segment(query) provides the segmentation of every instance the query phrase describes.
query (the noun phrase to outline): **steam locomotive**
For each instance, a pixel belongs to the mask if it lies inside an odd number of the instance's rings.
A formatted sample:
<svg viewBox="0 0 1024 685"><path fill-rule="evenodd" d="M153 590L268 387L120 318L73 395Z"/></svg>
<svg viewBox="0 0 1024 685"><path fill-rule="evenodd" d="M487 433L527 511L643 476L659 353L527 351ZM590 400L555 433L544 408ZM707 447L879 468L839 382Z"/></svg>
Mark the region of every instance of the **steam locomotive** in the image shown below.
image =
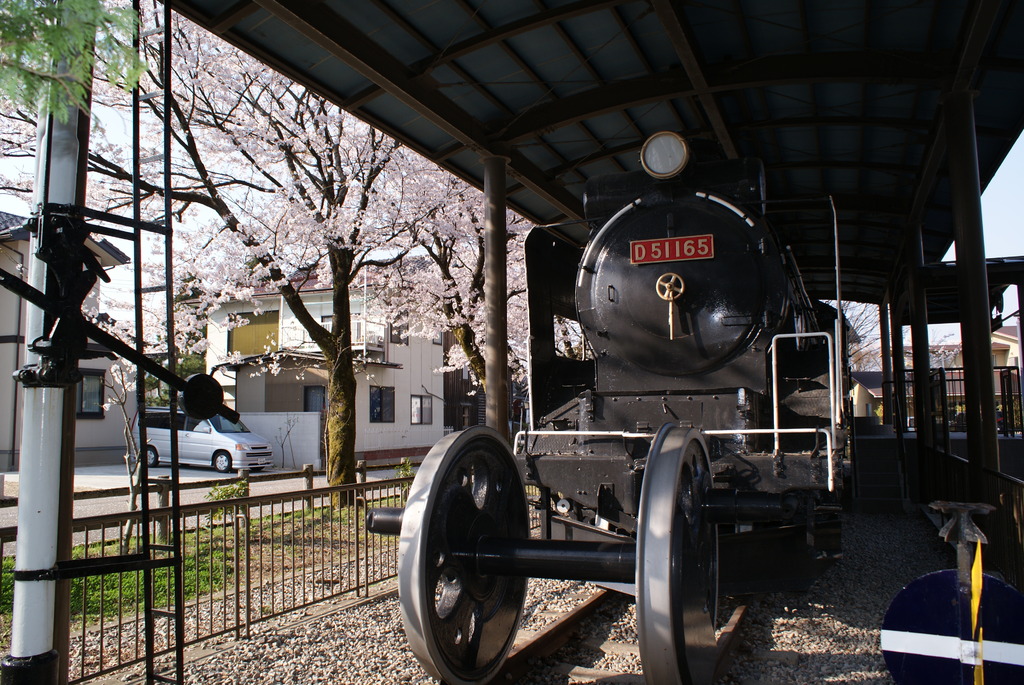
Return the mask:
<svg viewBox="0 0 1024 685"><path fill-rule="evenodd" d="M406 631L413 649L427 670L448 683L487 682L498 673L515 636L528 577L583 579L608 584L636 595L640 652L648 683L708 683L714 670L716 604L719 592L792 589L808 584L823 562L839 555L838 518L843 463L843 362L835 309L808 297L793 259L764 219L764 169L757 159L728 160L669 131L650 137L641 151L642 171L592 179L586 186L585 211L589 231L584 241L537 229L526 240L530 329L530 428L516 435L512 451L494 431L481 427L448 436L431 450L415 479L404 513L376 511L372 529L401 534L399 586ZM529 531L530 508L539 519L540 539Z"/></svg>

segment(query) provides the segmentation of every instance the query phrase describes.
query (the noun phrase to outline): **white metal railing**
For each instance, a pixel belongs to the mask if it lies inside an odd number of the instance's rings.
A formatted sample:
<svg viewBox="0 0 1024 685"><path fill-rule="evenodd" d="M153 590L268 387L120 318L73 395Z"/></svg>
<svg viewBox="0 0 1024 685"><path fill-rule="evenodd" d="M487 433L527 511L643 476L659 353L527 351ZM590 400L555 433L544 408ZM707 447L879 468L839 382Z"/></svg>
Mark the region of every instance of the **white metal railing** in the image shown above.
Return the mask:
<svg viewBox="0 0 1024 685"><path fill-rule="evenodd" d="M787 434L812 434L819 433L825 435L828 466L827 484L830 492L835 492L834 465L834 448L838 443L836 431L839 419L838 376L836 362L838 358L833 336L827 332L809 332L805 333L780 334L773 337L769 350L772 360L773 427L762 429L726 429L701 431L706 435L774 435L774 452L781 453L781 436ZM829 428L780 428L780 404L778 384L778 357L776 346L779 341L790 339L797 341L823 337L827 343L829 359ZM514 440L514 451L518 454L521 448L525 451L525 440L530 436L547 436L610 437L654 439L655 433L616 431L533 431L525 430L517 433Z"/></svg>
<svg viewBox="0 0 1024 685"><path fill-rule="evenodd" d="M829 365L829 394L830 402L829 413L830 423L833 427L838 423L836 385L837 372L835 364L836 352L833 342L833 336L826 332L811 332L805 333L781 334L774 336L768 352L772 357L773 399L773 406L774 428L779 429L779 410L780 406L778 384L778 355L776 349L778 341L785 339L792 339L797 340L819 338L823 338L828 342ZM775 450L779 449L778 439L776 439Z"/></svg>
<svg viewBox="0 0 1024 685"><path fill-rule="evenodd" d="M555 436L562 437L566 436L581 437L617 437L625 439L653 439L656 433L646 433L622 431L591 431L559 430L539 431L523 430L516 433L514 438L513 449L515 453L519 453L521 439L524 443L524 451L525 449L525 440L531 436Z"/></svg>

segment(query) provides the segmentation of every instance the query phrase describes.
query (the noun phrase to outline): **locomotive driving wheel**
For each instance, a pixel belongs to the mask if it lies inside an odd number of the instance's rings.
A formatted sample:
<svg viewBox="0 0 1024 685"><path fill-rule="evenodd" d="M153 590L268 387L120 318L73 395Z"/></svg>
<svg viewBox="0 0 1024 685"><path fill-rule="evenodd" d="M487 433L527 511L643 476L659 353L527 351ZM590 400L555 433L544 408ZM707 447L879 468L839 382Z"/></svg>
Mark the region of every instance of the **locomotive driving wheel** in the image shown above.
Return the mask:
<svg viewBox="0 0 1024 685"><path fill-rule="evenodd" d="M526 578L482 575L476 568L472 554L476 542L483 536L524 539L529 537L525 494L515 462L504 440L492 429L480 426L447 436L430 449L415 478L402 519L399 560L399 589L404 628L414 653L428 673L450 684L485 682L494 676L503 664L515 637L524 604Z"/></svg>
<svg viewBox="0 0 1024 685"><path fill-rule="evenodd" d="M636 572L638 638L646 683L700 685L712 681L716 661L715 618L717 603L717 534L715 525L709 521L703 507L713 484L707 449L699 432L666 425L659 431L649 453L641 493Z"/></svg>

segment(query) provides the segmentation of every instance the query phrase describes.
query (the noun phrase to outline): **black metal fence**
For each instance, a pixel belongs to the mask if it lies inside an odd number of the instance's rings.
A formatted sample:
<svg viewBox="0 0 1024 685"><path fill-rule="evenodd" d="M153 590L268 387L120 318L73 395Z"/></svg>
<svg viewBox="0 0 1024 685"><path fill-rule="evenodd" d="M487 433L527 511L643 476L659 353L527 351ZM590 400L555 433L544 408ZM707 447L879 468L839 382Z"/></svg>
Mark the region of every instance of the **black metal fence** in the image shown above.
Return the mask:
<svg viewBox="0 0 1024 685"><path fill-rule="evenodd" d="M950 434L966 431L964 369L932 369L929 375L929 404L933 417L932 428L935 448L926 458L929 462L921 465L921 502L939 500L964 502L971 501L967 460L950 452ZM982 478L983 500L998 507L992 514L978 517L978 523L986 533L989 543L985 551L986 563L1001 572L1008 582L1019 588L1024 587L1024 481L990 469L984 469ZM1017 367L996 367L997 430L1003 437L1024 437L1020 373ZM913 421L913 391L912 372L908 372L905 380L906 398L894 416L905 417L904 430L924 430Z"/></svg>
<svg viewBox="0 0 1024 685"><path fill-rule="evenodd" d="M405 478L181 506L185 641L189 645L222 634L248 635L252 624L346 593L367 594L372 586L397 575L398 538L368 534L364 524L366 507L403 506L412 478ZM68 679L73 684L146 659L142 572L126 572L70 581L71 629ZM135 513L77 519L73 525L74 558L97 558L139 550L139 516ZM5 619L2 648L8 649L16 528L0 528L0 615ZM153 593L155 607L173 614L174 582L172 571L154 572ZM158 618L153 651L160 655L173 650L174 624L170 618ZM170 528L170 508L151 510L151 539L164 540Z"/></svg>
<svg viewBox="0 0 1024 685"><path fill-rule="evenodd" d="M930 396L937 441L944 443L948 440L947 434L966 431L966 388L963 368L940 368L930 370ZM995 367L995 381L997 417L997 429L1001 435L1008 437L1024 437L1024 419L1022 415L1022 394L1019 367ZM913 372L908 370L904 377L905 398L895 415L904 421L904 430L914 431L919 428L915 419Z"/></svg>
<svg viewBox="0 0 1024 685"><path fill-rule="evenodd" d="M988 515L975 517L977 522L989 539L984 554L986 568L995 569L1002 573L1007 582L1018 588L1024 588L1024 481L986 468L983 472L983 501L995 505L997 509ZM923 470L922 501L927 502L938 500L965 502L972 501L968 489L968 462L964 458L939 451L933 451L929 462Z"/></svg>

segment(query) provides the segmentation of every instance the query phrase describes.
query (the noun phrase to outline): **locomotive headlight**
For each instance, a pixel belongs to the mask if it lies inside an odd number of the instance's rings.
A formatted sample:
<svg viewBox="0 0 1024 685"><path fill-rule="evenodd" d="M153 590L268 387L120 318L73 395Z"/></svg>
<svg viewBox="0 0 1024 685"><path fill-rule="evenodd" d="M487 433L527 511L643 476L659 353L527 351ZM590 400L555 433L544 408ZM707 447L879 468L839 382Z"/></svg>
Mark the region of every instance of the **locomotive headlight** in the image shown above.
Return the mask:
<svg viewBox="0 0 1024 685"><path fill-rule="evenodd" d="M640 155L641 163L645 171L650 175L659 179L665 179L670 178L682 172L689 160L690 156L689 148L684 138L676 132L663 131L653 135L644 143Z"/></svg>

